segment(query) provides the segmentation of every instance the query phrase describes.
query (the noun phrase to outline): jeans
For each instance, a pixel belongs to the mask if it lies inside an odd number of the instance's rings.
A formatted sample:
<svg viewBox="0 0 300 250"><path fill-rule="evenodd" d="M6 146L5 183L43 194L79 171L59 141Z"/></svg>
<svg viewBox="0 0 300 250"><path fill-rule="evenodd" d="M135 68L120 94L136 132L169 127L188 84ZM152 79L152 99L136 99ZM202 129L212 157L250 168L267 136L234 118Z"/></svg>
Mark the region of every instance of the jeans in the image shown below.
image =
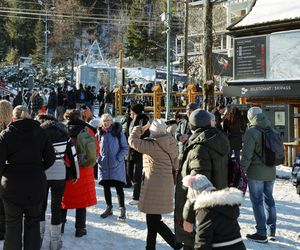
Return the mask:
<svg viewBox="0 0 300 250"><path fill-rule="evenodd" d="M6 200L3 200L5 210L6 230L4 246L3 250L22 250L22 242L23 220L24 215L24 229L23 244L24 250L40 250L40 217L42 206L42 201L38 205L32 206L18 206L13 204Z"/></svg>
<svg viewBox="0 0 300 250"><path fill-rule="evenodd" d="M45 221L45 217L47 206L49 189L51 188L51 224L53 225L57 225L61 224L61 202L62 198L65 188L65 180L48 180L47 183L47 188L46 195L43 202L43 210L41 216L41 221Z"/></svg>
<svg viewBox="0 0 300 250"><path fill-rule="evenodd" d="M55 116L55 110L57 109L53 108L48 108L47 110L48 114L53 116L54 118Z"/></svg>
<svg viewBox="0 0 300 250"><path fill-rule="evenodd" d="M271 235L275 236L276 230L276 223L277 217L276 213L275 202L272 194L273 190L274 181L261 181L250 179L248 179L248 183L250 198L252 204L254 215L256 222L256 229L258 234L264 236Z"/></svg>

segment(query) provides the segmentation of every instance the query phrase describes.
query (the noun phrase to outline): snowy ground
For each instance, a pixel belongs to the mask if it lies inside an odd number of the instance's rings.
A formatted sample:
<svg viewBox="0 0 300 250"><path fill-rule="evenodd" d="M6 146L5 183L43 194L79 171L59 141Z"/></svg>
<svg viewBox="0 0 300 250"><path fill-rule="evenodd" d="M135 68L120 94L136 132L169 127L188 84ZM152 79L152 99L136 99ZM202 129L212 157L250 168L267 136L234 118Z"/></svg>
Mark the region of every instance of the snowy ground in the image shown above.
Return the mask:
<svg viewBox="0 0 300 250"><path fill-rule="evenodd" d="M145 215L137 210L137 207L128 205L126 206L128 219L123 223L116 221L119 214L115 191L113 190L114 216L104 219L100 218L100 213L105 209L105 204L102 187L96 184L98 202L97 206L88 208L87 217L87 227L88 235L81 238L74 238L75 229L74 226L74 210L70 210L68 216L68 221L65 228L65 233L63 236L64 245L63 250L80 250L84 249L93 250L115 250L119 249L126 250L140 250L145 249L146 228L145 219ZM295 249L300 249L300 242L296 240L298 232L300 234L300 199L290 181L282 179L277 179L276 182L274 194L276 202L278 217L278 228L277 233L278 241L265 244L261 244L247 241L244 236L248 233L253 233L255 228L254 219L248 194L247 193L245 201L241 209L240 223L241 230L247 249L260 250L278 249L282 250ZM49 228L50 212L48 209L47 218L47 230L42 250L49 249ZM164 250L171 248L158 236L157 250ZM288 176L291 169L281 166L278 170L278 176ZM164 220L171 228L173 223L172 214L164 216ZM126 203L127 205L132 195L132 189L125 189ZM0 249L3 243L1 241Z"/></svg>

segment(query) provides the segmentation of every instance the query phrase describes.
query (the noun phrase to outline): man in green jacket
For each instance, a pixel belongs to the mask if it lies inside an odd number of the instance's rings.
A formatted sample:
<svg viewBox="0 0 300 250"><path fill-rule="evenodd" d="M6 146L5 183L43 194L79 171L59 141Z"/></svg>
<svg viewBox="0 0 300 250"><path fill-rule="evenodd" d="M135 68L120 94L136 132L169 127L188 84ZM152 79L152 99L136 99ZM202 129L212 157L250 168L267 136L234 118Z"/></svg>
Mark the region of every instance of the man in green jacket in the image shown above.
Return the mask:
<svg viewBox="0 0 300 250"><path fill-rule="evenodd" d="M175 231L176 241L184 244L184 250L190 250L194 249L194 240L193 225L195 221L195 212L191 203L187 199L187 189L183 185L182 180L185 176L201 174L206 176L213 184L218 189L222 189L228 186L228 170L227 165L230 148L228 139L221 131L216 128L211 126L212 115L205 110L197 109L190 114L189 121L191 126L192 134L189 140L189 143L183 154L182 163L180 167L176 182L175 199L175 210L174 214L175 226Z"/></svg>
<svg viewBox="0 0 300 250"><path fill-rule="evenodd" d="M246 132L244 138L244 144L242 150L241 166L243 170L247 175L249 192L255 218L256 222L256 233L252 234L247 234L247 239L262 243L268 243L268 235L270 240L275 240L276 226L276 210L273 195L273 187L276 176L276 167L266 166L261 159L263 142L262 139L262 132L256 128L256 126L262 129L264 129L270 126L270 122L259 107L253 107L248 110L247 116L250 123L250 127ZM265 212L264 202L266 206L267 216Z"/></svg>

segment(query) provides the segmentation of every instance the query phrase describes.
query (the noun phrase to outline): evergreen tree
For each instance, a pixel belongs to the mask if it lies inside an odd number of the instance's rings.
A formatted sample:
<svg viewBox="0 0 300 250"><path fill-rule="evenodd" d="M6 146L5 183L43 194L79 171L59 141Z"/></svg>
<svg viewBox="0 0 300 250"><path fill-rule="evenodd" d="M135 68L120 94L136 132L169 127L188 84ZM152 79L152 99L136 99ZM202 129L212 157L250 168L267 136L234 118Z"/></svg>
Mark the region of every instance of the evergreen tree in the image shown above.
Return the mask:
<svg viewBox="0 0 300 250"><path fill-rule="evenodd" d="M34 33L35 47L33 51L33 54L31 55L33 64L42 64L45 58L44 57L45 48L44 47L44 41L43 37L44 33L43 21L41 20L39 20L36 24L35 26Z"/></svg>
<svg viewBox="0 0 300 250"><path fill-rule="evenodd" d="M133 0L131 7L130 13L131 21L127 27L126 34L126 48L125 55L132 57L138 61L142 61L148 59L157 60L163 57L164 53L164 45L162 42L163 37L161 34L162 29L162 25L158 24L152 21L153 17L151 10L156 8L144 8L150 4L155 7L156 3L160 1L137 0ZM149 26L152 25L152 27Z"/></svg>
<svg viewBox="0 0 300 250"><path fill-rule="evenodd" d="M5 25L5 29L8 35L9 39L10 48L17 50L20 56L27 56L31 53L35 46L34 36L32 30L36 21L32 19L28 18L20 18L14 14L7 14L8 18ZM7 3L8 7L16 9L31 9L36 8L36 4L28 2L23 2L12 0L8 0Z"/></svg>

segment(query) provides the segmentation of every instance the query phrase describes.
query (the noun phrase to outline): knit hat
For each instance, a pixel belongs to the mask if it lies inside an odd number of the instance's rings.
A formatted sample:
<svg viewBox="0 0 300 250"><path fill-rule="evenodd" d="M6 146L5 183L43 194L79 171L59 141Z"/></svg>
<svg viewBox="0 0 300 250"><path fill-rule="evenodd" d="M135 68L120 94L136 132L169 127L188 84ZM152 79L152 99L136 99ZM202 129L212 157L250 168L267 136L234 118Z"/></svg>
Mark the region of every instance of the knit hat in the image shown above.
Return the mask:
<svg viewBox="0 0 300 250"><path fill-rule="evenodd" d="M188 109L192 110L196 110L198 107L199 106L195 103L189 103L188 105L187 103L186 110L190 110Z"/></svg>
<svg viewBox="0 0 300 250"><path fill-rule="evenodd" d="M137 104L136 104L133 106L131 108L132 111L137 114L141 114L144 110L144 105L143 105L139 103Z"/></svg>
<svg viewBox="0 0 300 250"><path fill-rule="evenodd" d="M212 118L211 114L208 112L204 110L200 109L195 109L191 114L189 118L189 122L192 126L197 128L201 128L205 127L210 126Z"/></svg>
<svg viewBox="0 0 300 250"><path fill-rule="evenodd" d="M197 196L203 192L208 192L216 189L213 185L207 178L205 175L198 174L195 176L188 175L184 177L182 181L184 186L189 188L188 189L187 198L191 200L191 201L195 201L197 197Z"/></svg>
<svg viewBox="0 0 300 250"><path fill-rule="evenodd" d="M160 119L156 119L155 121L154 119L149 129L150 133L155 136L155 135L159 135L166 134L167 130L167 127L164 121Z"/></svg>
<svg viewBox="0 0 300 250"><path fill-rule="evenodd" d="M253 107L252 107L248 110L247 115L248 120L250 121L259 114L262 113L262 109L259 107L255 107L257 106Z"/></svg>

